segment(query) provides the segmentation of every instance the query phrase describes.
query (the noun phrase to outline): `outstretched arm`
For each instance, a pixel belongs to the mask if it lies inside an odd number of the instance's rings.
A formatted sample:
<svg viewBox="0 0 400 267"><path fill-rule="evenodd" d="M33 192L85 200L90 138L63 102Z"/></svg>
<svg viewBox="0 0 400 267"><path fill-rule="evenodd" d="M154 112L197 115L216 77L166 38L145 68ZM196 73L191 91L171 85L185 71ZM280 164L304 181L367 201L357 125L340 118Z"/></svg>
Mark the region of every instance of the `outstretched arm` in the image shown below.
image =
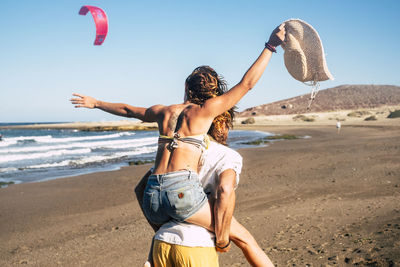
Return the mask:
<svg viewBox="0 0 400 267"><path fill-rule="evenodd" d="M226 93L218 97L212 98L206 101L203 107L207 117L211 117L213 118L224 112L234 106L248 91L252 89L261 77L267 66L270 60L272 54L271 47L273 49L277 46L281 44L285 37L285 31L284 24L280 24L272 33L267 44L269 44L268 48L264 48L260 55L247 71L244 75L240 82Z"/></svg>
<svg viewBox="0 0 400 267"><path fill-rule="evenodd" d="M156 122L156 112L160 106L154 106L149 108L137 107L122 103L111 103L98 100L92 97L79 94L75 93L73 94L77 98L73 98L69 101L77 108L85 107L86 108L92 109L96 108L115 115L120 116L139 119L145 122Z"/></svg>

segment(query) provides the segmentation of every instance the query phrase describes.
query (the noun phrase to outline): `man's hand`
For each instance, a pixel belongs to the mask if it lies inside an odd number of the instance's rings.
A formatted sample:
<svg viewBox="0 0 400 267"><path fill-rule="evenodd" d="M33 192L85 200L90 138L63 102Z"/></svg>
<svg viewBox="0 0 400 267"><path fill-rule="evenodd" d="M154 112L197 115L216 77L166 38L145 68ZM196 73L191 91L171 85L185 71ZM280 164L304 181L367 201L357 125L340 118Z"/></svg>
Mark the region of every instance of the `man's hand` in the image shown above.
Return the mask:
<svg viewBox="0 0 400 267"><path fill-rule="evenodd" d="M231 243L229 239L228 241L223 244L216 243L216 251L222 253L228 252L229 251L231 247Z"/></svg>
<svg viewBox="0 0 400 267"><path fill-rule="evenodd" d="M96 106L98 101L95 98L88 96L83 95L75 93L73 95L79 98L74 98L70 99L71 103L76 106L75 107L75 108L79 108L83 107L92 109L97 107Z"/></svg>

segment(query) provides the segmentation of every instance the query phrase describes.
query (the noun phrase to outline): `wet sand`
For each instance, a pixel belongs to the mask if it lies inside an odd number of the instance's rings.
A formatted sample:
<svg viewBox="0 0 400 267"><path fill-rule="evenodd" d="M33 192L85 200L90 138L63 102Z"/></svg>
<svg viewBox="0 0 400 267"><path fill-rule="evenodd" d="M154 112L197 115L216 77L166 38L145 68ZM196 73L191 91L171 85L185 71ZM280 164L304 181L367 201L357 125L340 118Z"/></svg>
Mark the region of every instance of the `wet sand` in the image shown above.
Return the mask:
<svg viewBox="0 0 400 267"><path fill-rule="evenodd" d="M235 215L250 231L277 266L400 266L400 127L397 121L394 125L352 126L344 125L339 134L334 126L315 126L307 125L285 126L245 126L246 129L254 129L282 134L309 135L308 139L278 141L266 147L239 150L245 161L238 190ZM91 174L37 183L14 185L0 190L0 266L10 266L24 264L39 266L140 266L146 257L152 233L143 216L133 195L133 187L151 165L128 166L117 171ZM233 248L230 252L220 256L220 266L248 266L245 259L237 248Z"/></svg>

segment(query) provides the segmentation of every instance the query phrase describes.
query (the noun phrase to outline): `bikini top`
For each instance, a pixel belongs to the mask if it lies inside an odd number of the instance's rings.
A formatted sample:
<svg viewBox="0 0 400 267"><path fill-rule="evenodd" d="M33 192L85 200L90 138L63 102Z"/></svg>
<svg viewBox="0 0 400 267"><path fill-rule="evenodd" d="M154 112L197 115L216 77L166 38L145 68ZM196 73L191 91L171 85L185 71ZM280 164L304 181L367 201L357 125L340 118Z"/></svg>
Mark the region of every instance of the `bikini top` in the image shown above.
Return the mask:
<svg viewBox="0 0 400 267"><path fill-rule="evenodd" d="M172 150L178 147L178 141L193 145L199 148L206 149L208 149L209 143L210 142L209 138L207 134L198 135L194 136L180 137L180 135L176 132L173 137L162 135L160 135L158 140L158 144L163 144L168 143L167 149Z"/></svg>

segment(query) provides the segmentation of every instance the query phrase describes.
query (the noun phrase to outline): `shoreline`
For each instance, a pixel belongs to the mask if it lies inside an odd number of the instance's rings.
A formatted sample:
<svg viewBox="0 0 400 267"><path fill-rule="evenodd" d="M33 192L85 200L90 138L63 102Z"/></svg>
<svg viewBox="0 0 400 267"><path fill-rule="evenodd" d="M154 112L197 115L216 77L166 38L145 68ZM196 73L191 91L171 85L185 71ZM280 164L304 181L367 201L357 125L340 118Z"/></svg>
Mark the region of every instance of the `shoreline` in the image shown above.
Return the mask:
<svg viewBox="0 0 400 267"><path fill-rule="evenodd" d="M400 106L384 106L375 108L362 108L354 110L344 110L321 112L310 112L301 114L279 115L258 115L242 117L236 117L233 128L251 125L261 127L266 125L271 126L319 126L336 125L336 121L340 121L343 126L351 126L358 125L365 126L369 125L374 126L390 126L395 125L400 126L400 118L387 118L391 111L400 109ZM0 126L0 130L5 129L73 129L84 131L125 131L158 130L157 123L147 123L125 119L117 121L91 122L79 122L57 123L44 123L4 126ZM244 123L248 119L255 120L250 123ZM375 118L368 120L371 117Z"/></svg>
<svg viewBox="0 0 400 267"><path fill-rule="evenodd" d="M308 139L285 140L266 147L240 149L244 164L238 189L235 216L253 235L272 260L280 266L331 265L345 266L360 265L386 266L400 264L400 176L399 154L400 132L395 124L389 127L346 126L338 134L334 126L239 126L244 129L274 132L281 134L308 135L313 137ZM141 266L147 254L152 232L141 212L133 195L133 187L149 168L150 164L124 167L117 171L102 172L36 183L23 183L0 189L0 226L2 230L0 234L0 265L9 266L24 264L39 266L69 265L80 266ZM234 246L230 252L220 255L220 266L248 266L241 252Z"/></svg>
<svg viewBox="0 0 400 267"><path fill-rule="evenodd" d="M158 128L156 123L145 123L138 121L119 120L121 121L92 122L79 122L57 123L40 123L36 124L34 123L30 124L18 125L4 126L0 126L0 130L9 129L60 129L87 131L138 131L157 130Z"/></svg>
<svg viewBox="0 0 400 267"><path fill-rule="evenodd" d="M50 131L30 130L26 132L19 130L12 130L5 133L4 146L0 148L0 187L6 187L9 182L16 184L61 178L118 169L124 166L137 165L154 162L157 138L157 131L113 132L90 133L73 131L69 132L54 130ZM227 141L230 147L235 150L241 147L255 147L259 144L253 140L260 140L267 135L257 131L231 131Z"/></svg>

